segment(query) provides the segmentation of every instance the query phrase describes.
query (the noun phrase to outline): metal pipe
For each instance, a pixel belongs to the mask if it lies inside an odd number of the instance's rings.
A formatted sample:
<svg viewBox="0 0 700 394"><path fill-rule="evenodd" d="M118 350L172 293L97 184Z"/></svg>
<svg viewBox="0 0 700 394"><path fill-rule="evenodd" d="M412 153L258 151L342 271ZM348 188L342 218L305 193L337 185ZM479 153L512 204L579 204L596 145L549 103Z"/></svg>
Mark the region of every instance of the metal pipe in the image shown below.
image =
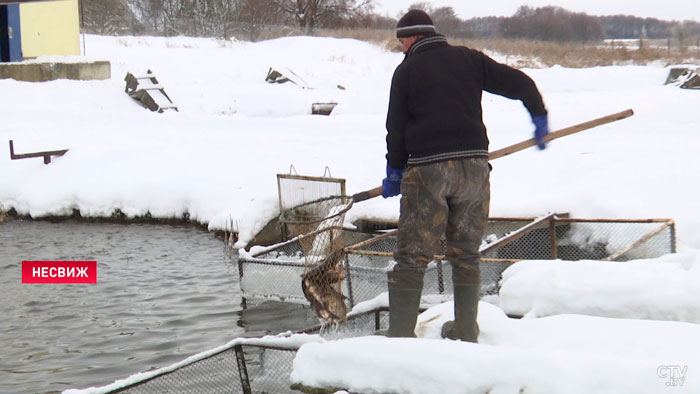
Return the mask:
<svg viewBox="0 0 700 394"><path fill-rule="evenodd" d="M670 243L671 253L676 253L676 234L675 221L671 221L670 226L671 236Z"/></svg>
<svg viewBox="0 0 700 394"><path fill-rule="evenodd" d="M236 357L242 390L244 394L252 394L249 377L246 366L245 357L241 345L235 345L234 349Z"/></svg>
<svg viewBox="0 0 700 394"><path fill-rule="evenodd" d="M653 223L672 222L674 219L666 218L638 219L603 219L563 218L555 217L557 218L552 219L557 222L572 222L593 223L597 222L604 223Z"/></svg>
<svg viewBox="0 0 700 394"><path fill-rule="evenodd" d="M343 257L344 260L345 278L347 284L348 292L348 297L351 307L355 306L352 283L351 272L348 255L346 253Z"/></svg>

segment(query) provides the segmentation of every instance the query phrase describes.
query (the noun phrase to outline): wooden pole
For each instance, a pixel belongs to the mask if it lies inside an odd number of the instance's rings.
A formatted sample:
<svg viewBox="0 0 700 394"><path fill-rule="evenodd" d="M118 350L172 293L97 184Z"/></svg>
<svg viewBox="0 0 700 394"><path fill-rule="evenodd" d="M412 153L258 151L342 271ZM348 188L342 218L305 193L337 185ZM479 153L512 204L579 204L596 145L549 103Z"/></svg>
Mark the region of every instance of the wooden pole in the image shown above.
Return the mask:
<svg viewBox="0 0 700 394"><path fill-rule="evenodd" d="M545 136L544 141L547 142L585 130L616 121L630 117L634 114L633 110L629 109L628 110L605 116L552 132ZM525 149L536 145L536 139L532 138L489 153L489 160L496 159Z"/></svg>
<svg viewBox="0 0 700 394"><path fill-rule="evenodd" d="M585 130L616 121L630 117L634 114L632 108L627 110L598 118L572 126L552 132L545 136L544 141L547 142ZM512 154L536 145L537 143L535 139L531 138L489 153L489 161ZM379 196L382 192L382 185L372 189L352 195L354 202L359 202Z"/></svg>

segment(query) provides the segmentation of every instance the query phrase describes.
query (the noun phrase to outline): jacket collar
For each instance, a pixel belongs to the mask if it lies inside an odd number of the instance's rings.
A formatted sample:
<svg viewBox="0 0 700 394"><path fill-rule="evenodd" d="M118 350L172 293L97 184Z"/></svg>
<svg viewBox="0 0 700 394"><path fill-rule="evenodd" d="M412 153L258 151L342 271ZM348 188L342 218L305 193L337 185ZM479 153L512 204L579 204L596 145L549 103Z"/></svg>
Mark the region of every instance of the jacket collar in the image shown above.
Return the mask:
<svg viewBox="0 0 700 394"><path fill-rule="evenodd" d="M449 45L444 35L438 34L423 37L416 41L411 47L405 57L409 57L413 55L430 49Z"/></svg>

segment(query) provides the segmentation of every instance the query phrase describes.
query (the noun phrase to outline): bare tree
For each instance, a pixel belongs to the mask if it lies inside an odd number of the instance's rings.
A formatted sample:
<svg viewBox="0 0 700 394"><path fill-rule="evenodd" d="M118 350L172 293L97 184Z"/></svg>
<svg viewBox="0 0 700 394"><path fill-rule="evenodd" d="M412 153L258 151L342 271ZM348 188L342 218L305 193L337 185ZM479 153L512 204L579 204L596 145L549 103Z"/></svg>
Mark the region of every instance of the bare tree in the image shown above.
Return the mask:
<svg viewBox="0 0 700 394"><path fill-rule="evenodd" d="M416 9L424 11L429 14L431 14L433 10L432 4L428 1L420 1L411 4L406 11ZM402 12L402 14L405 14L405 12Z"/></svg>
<svg viewBox="0 0 700 394"><path fill-rule="evenodd" d="M500 37L502 34L502 27L507 17L491 17L481 17L473 18L463 21L463 23L467 28L469 32L475 36L482 37Z"/></svg>
<svg viewBox="0 0 700 394"><path fill-rule="evenodd" d="M86 32L102 35L116 35L140 29L139 23L135 16L124 0L91 0L81 2L82 27Z"/></svg>
<svg viewBox="0 0 700 394"><path fill-rule="evenodd" d="M388 17L375 14L371 14L369 17L372 21L369 27L373 27L378 29L382 29L391 30L395 28L397 23L396 19Z"/></svg>
<svg viewBox="0 0 700 394"><path fill-rule="evenodd" d="M167 36L172 35L180 35L185 34L186 29L181 21L183 13L187 13L191 12L181 0L132 0L132 6L138 9L145 25L150 26L154 33Z"/></svg>
<svg viewBox="0 0 700 394"><path fill-rule="evenodd" d="M282 11L292 16L307 35L312 35L315 27L326 18L336 20L346 18L350 18L361 15L372 9L372 0L275 0L275 2Z"/></svg>
<svg viewBox="0 0 700 394"><path fill-rule="evenodd" d="M456 36L462 36L461 31L463 26L460 18L455 13L454 8L447 6L449 7L441 7L433 10L429 13L438 32L445 35Z"/></svg>
<svg viewBox="0 0 700 394"><path fill-rule="evenodd" d="M164 35L181 35L227 37L235 22L238 0L128 0L132 8L136 10L145 25L150 27L154 32Z"/></svg>
<svg viewBox="0 0 700 394"><path fill-rule="evenodd" d="M368 28L383 30L393 30L396 26L397 20L393 18L373 13L369 13L353 20L354 23L353 27Z"/></svg>
<svg viewBox="0 0 700 394"><path fill-rule="evenodd" d="M598 18L581 13L572 13L560 7L549 6L540 8L532 8L528 6L521 6L513 17L507 18L502 22L502 32L505 37L524 38L546 41L558 41L562 42L577 41L589 41L602 39L604 35L602 24Z"/></svg>
<svg viewBox="0 0 700 394"><path fill-rule="evenodd" d="M276 0L239 0L237 16L239 30L251 40L257 40L264 26L277 24L283 22L283 17L280 13Z"/></svg>
<svg viewBox="0 0 700 394"><path fill-rule="evenodd" d="M434 8L429 1L420 1L411 4L406 11L416 9L421 10L429 14L438 32L445 35L460 37L465 37L470 35L469 30L463 20L460 19L456 14L452 6L447 6Z"/></svg>
<svg viewBox="0 0 700 394"><path fill-rule="evenodd" d="M688 23L682 22L672 27L671 31L673 38L678 42L678 47L683 54L687 47L687 43L690 37L690 28Z"/></svg>

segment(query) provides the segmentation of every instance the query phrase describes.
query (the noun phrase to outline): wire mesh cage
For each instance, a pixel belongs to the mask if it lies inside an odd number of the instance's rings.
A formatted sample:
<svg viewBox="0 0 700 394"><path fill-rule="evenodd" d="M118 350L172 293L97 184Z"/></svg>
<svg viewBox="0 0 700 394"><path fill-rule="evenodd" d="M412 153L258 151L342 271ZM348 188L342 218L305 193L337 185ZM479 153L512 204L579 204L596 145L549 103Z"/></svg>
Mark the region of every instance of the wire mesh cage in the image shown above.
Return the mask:
<svg viewBox="0 0 700 394"><path fill-rule="evenodd" d="M299 393L291 385L290 375L292 371L294 358L301 343L293 341L285 346L275 345L276 339L271 341L261 338L240 338L216 351L193 357L178 364L148 373L143 373L128 379L129 383L113 389L100 390L109 394L121 393L126 394L170 394L285 393ZM378 329L388 325L388 314L385 308L351 315L343 326L313 326L298 333L316 334L321 338L329 340L371 335Z"/></svg>
<svg viewBox="0 0 700 394"><path fill-rule="evenodd" d="M238 366L238 359L237 352L242 353L242 349L230 348L213 355L169 371L164 372L145 379L134 379L133 383L121 388L110 391L108 393L137 394L162 394L167 393L190 394L198 394L202 393L213 394L242 393L251 392L245 390Z"/></svg>
<svg viewBox="0 0 700 394"><path fill-rule="evenodd" d="M482 249L482 293L489 294L497 291L501 273L507 266L520 259L556 258L573 260L594 258L602 260L624 261L639 258L652 258L675 251L675 227L672 219L613 220L597 219L573 219L552 214L541 218L491 218L485 234ZM242 338L238 342L215 352L162 370L152 375L134 379L126 386L106 392L138 394L165 393L190 394L245 393L291 393L298 392L290 386L290 376L297 347L272 346L256 342L257 338ZM351 306L386 291L386 272L392 266L391 255L396 243L395 231L375 236L342 229L344 254L342 262L345 278L342 282L348 297L345 301ZM266 293L269 297L292 298L305 303L299 280L304 270L304 248L298 238L266 249L252 256L241 257L238 261L243 296ZM337 339L368 335L388 326L388 314L385 307L368 312L349 315L343 325L316 326L299 332L317 334L326 339ZM448 294L452 289L450 267L441 254L437 254L426 273L424 292L425 296ZM337 227L323 230L341 231Z"/></svg>
<svg viewBox="0 0 700 394"><path fill-rule="evenodd" d="M349 287L350 298L355 304L375 297L381 293L387 291L386 278L386 273L394 267L393 255L397 242L397 231L392 231L363 242L350 246L345 249L349 270L348 278L351 283ZM452 292L452 270L451 265L444 257L446 245L443 239L441 246L433 261L428 264L425 274L422 296L439 302L443 296L450 296ZM482 283L482 294L494 294L497 290L502 271L516 260L504 260L494 261L483 259L480 264Z"/></svg>
<svg viewBox="0 0 700 394"><path fill-rule="evenodd" d="M671 219L594 219L572 218L556 215L549 215L541 218L492 218L484 241L489 244L482 247L482 257L486 259L525 260L546 259L622 261L653 258L675 252L675 222Z"/></svg>
<svg viewBox="0 0 700 394"><path fill-rule="evenodd" d="M302 237L298 237L272 246L251 255L243 253L238 256L237 261L239 272L239 282L242 294L247 299L258 299L277 300L285 302L308 303L301 287L301 280L306 268L306 261L302 245ZM342 233L343 246L349 246L370 239L372 235L355 231L350 229L343 228ZM327 231L339 231L338 227L324 230ZM347 288L342 288L343 294L347 294Z"/></svg>
<svg viewBox="0 0 700 394"><path fill-rule="evenodd" d="M306 271L306 263L303 244L300 237L267 249L252 256L239 256L238 261L241 291L244 297L251 298L278 299L282 301L308 303L300 283ZM346 229L330 228L322 231L340 231L344 233L345 244L352 243L343 249L339 277L343 279L338 282L346 307L351 308L361 302L373 299L380 294L387 291L386 274L393 267L394 263L391 256L396 244L396 231L373 237L366 234L362 236L355 232ZM440 257L429 264L425 272L423 295L439 301L440 297L452 294L451 268L449 263ZM484 292L490 294L496 291L500 274L511 262L482 262L482 279ZM307 237L316 236L312 234Z"/></svg>
<svg viewBox="0 0 700 394"><path fill-rule="evenodd" d="M540 218L491 218L485 230L481 250L482 294L497 294L503 271L516 261L527 259L596 260L621 261L656 257L675 252L675 225L672 219L581 219L569 218L564 215L551 214ZM306 303L298 281L304 270L304 250L296 240L275 246L252 257L242 257L238 259L241 289L244 296L253 298L261 296ZM349 237L352 233L345 229L342 292L348 297L345 301L349 307L373 298L386 290L386 272L393 267L392 253L396 245L396 232L388 232L378 236L367 235L365 239L357 236ZM444 258L444 246L437 254L426 270L423 296L449 296L452 292L451 266Z"/></svg>
<svg viewBox="0 0 700 394"><path fill-rule="evenodd" d="M291 393L297 392L290 388L291 383L289 376L292 370L293 360L299 348L283 348L253 344L236 345L217 354L142 381L137 380L127 387L107 392L111 394L121 393L126 394L206 394Z"/></svg>

